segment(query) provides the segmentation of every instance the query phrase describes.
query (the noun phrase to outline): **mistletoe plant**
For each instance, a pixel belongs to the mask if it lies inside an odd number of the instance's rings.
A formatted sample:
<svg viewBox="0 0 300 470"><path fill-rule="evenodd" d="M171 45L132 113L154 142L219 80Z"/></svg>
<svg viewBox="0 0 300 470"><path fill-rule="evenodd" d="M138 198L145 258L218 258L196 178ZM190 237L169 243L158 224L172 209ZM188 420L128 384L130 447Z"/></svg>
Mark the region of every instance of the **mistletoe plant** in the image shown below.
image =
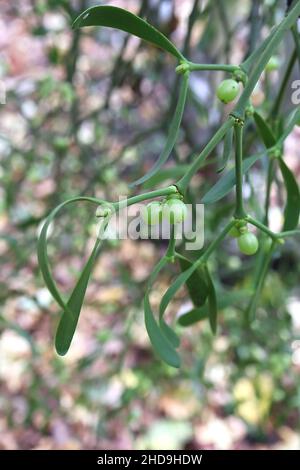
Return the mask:
<svg viewBox="0 0 300 470"><path fill-rule="evenodd" d="M180 367L180 359L178 354L179 338L164 318L165 311L178 290L185 284L195 308L181 317L179 321L181 325L189 325L208 316L212 332L216 333L218 307L215 286L208 266L209 258L221 242L228 236L236 237L241 252L247 255L258 253L257 269L255 274L253 291L244 317L249 321L253 318L269 265L275 250L280 248L286 237L299 235L298 223L300 207L300 195L298 186L293 174L283 159L283 143L300 119L300 109L293 109L287 119L283 120L279 112L283 94L292 68L300 49L299 35L295 26L300 12L300 1L292 3L283 20L271 30L268 36L250 56L240 65L220 64L199 64L189 61L167 37L141 18L125 10L110 6L96 6L84 11L75 21L72 27L101 26L110 27L125 31L160 48L177 60L176 72L181 80L176 109L170 125L168 135L162 152L151 170L130 186L138 186L157 174L169 157L176 143L185 106L191 73L204 70L225 71L229 77L218 86L217 95L222 102L227 103L240 96L228 117L200 153L187 168L185 174L171 186L132 196L125 201L109 202L90 197L75 197L64 202L52 211L43 225L38 242L38 255L39 263L46 285L62 311L55 342L57 352L61 355L66 354L70 346L77 324L91 272L101 248L101 237L97 238L92 252L67 303L63 300L51 273L47 253L47 232L52 221L64 207L82 200L98 206L97 215L102 219L102 228L106 227L113 213L118 212L123 208L143 201L155 199L144 209L143 218L148 224L155 224L163 218L166 206L171 213L170 223L175 224L182 221L186 214L185 200L191 180L218 144L224 140L224 150L222 166L217 172L222 172L226 166L234 145L235 163L234 168L221 176L217 182L199 201L206 205L220 200L235 187L235 209L232 217L207 247L201 251L199 257L192 261L178 252L175 247L174 229L165 254L152 271L147 284L144 301L145 324L153 348L161 359L171 366ZM293 31L295 50L282 81L272 112L268 119L264 119L250 104L250 97L264 70L272 70L276 61L273 56L288 31ZM243 177L262 156L268 156L265 215L263 220L258 220L246 212L243 197ZM286 201L283 227L281 233L273 233L268 225L270 190L277 169L281 172L286 191ZM152 287L160 272L171 262L179 262L181 272L162 297L157 318L151 307L149 297ZM243 139L247 122L252 119L256 126L257 132L265 147L263 152L250 156L244 155ZM256 235L249 231L250 225L262 232L260 247Z"/></svg>

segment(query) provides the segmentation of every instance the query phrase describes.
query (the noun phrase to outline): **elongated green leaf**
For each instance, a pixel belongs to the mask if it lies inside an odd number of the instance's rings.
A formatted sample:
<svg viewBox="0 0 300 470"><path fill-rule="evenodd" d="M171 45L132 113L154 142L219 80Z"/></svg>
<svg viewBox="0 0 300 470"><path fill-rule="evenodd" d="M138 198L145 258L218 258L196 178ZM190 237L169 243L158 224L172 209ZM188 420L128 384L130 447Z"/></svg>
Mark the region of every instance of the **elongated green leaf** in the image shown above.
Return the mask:
<svg viewBox="0 0 300 470"><path fill-rule="evenodd" d="M77 17L73 23L73 28L78 28L88 26L103 26L115 28L127 32L140 38L168 52L180 60L184 60L183 56L173 43L159 31L143 19L121 8L110 6L95 6L86 10Z"/></svg>
<svg viewBox="0 0 300 470"><path fill-rule="evenodd" d="M204 305L208 295L206 282L205 279L205 275L202 267L198 267L188 279L187 278L186 284L190 297L194 305L198 307ZM181 258L180 256L179 261L181 269L184 273L188 268L192 266L192 262L186 258Z"/></svg>
<svg viewBox="0 0 300 470"><path fill-rule="evenodd" d="M276 144L276 140L275 136L273 132L267 123L259 113L255 112L254 114L254 118L257 129L262 140L266 148L270 148L274 146Z"/></svg>
<svg viewBox="0 0 300 470"><path fill-rule="evenodd" d="M72 311L71 317L67 312L63 312L57 329L55 341L56 350L59 355L65 355L69 348L75 332L85 295L90 275L99 251L101 240L97 239L93 250L82 272L70 297L67 303L68 308Z"/></svg>
<svg viewBox="0 0 300 470"><path fill-rule="evenodd" d="M197 268L199 266L195 263L194 263L185 271L180 274L177 278L167 290L164 295L161 301L160 306L160 319L163 318L164 313L168 305L173 298L177 292L187 281Z"/></svg>
<svg viewBox="0 0 300 470"><path fill-rule="evenodd" d="M280 25L281 24L274 26L269 34L266 38L260 45L259 47L255 49L251 55L241 64L242 69L248 74L251 69L256 63L265 49L271 41L273 38Z"/></svg>
<svg viewBox="0 0 300 470"><path fill-rule="evenodd" d="M201 321L208 318L209 314L209 309L207 303L205 305L199 308L195 308L185 313L178 318L178 324L183 327L187 327L192 325L197 322ZM217 296L219 300L218 305L218 310L220 311L230 306L247 298L253 291L247 290L241 290L243 291L228 293L223 291L217 292Z"/></svg>
<svg viewBox="0 0 300 470"><path fill-rule="evenodd" d="M160 358L169 365L176 368L180 368L180 359L178 354L171 343L162 332L155 320L153 313L151 309L149 298L149 294L146 293L144 300L145 323L148 334L152 345L155 351Z"/></svg>
<svg viewBox="0 0 300 470"><path fill-rule="evenodd" d="M129 185L132 187L141 184L148 180L156 174L168 159L173 149L177 139L184 110L186 99L188 87L189 79L189 74L188 72L183 75L182 82L177 105L173 119L172 119L166 143L164 148L158 159L154 165L145 175Z"/></svg>
<svg viewBox="0 0 300 470"><path fill-rule="evenodd" d="M164 320L165 319L161 319L160 323L159 327L160 325L161 330L165 336L174 348L178 348L180 344L180 340L178 336L173 330Z"/></svg>
<svg viewBox="0 0 300 470"><path fill-rule="evenodd" d="M277 145L281 145L284 141L289 135L292 131L295 125L299 122L300 118L300 108L297 109L292 111L291 115L287 118L287 123L285 128L283 132L280 137L279 142L278 140Z"/></svg>
<svg viewBox="0 0 300 470"><path fill-rule="evenodd" d="M180 368L180 359L178 354L174 348L174 337L170 339L170 330L166 324L165 325L162 332L155 319L151 307L149 297L149 293L153 284L154 284L156 278L161 270L165 265L167 261L165 258L162 258L153 271L148 281L146 293L144 299L144 306L145 324L149 338L154 349L158 356L165 362L171 366L176 368Z"/></svg>
<svg viewBox="0 0 300 470"><path fill-rule="evenodd" d="M50 269L47 251L47 233L50 225L58 213L67 205L75 202L84 201L90 202L98 206L106 202L95 198L85 197L75 197L64 202L54 209L47 218L43 226L39 237L37 250L40 269L46 285L53 297L56 301L63 311L61 321L58 328L56 339L56 347L59 354L65 354L67 351L73 336L76 327L84 296L89 275L89 271L92 266L93 257L88 262L70 298L68 303L65 303L58 290ZM97 241L94 251L98 245ZM93 256L97 254L93 252Z"/></svg>
<svg viewBox="0 0 300 470"><path fill-rule="evenodd" d="M208 313L210 325L212 330L213 334L216 334L217 326L217 316L218 310L217 305L217 301L215 288L208 269L207 266L205 270L206 276L206 280L208 288Z"/></svg>
<svg viewBox="0 0 300 470"><path fill-rule="evenodd" d="M202 199L202 204L210 204L215 202L221 199L225 196L231 191L234 186L236 182L235 177L235 171L233 167L232 169L222 176L214 186L206 193ZM246 174L249 170L266 152L261 152L250 157L244 160L242 166L243 174Z"/></svg>
<svg viewBox="0 0 300 470"><path fill-rule="evenodd" d="M220 173L224 170L230 158L232 152L233 134L233 128L230 128L227 132L224 139L224 143L222 159L222 163L220 168L218 168L217 172Z"/></svg>
<svg viewBox="0 0 300 470"><path fill-rule="evenodd" d="M284 222L283 231L294 230L298 225L300 209L300 194L298 185L293 174L281 158L279 161L280 168L284 181L287 194L287 198L286 203L284 214Z"/></svg>

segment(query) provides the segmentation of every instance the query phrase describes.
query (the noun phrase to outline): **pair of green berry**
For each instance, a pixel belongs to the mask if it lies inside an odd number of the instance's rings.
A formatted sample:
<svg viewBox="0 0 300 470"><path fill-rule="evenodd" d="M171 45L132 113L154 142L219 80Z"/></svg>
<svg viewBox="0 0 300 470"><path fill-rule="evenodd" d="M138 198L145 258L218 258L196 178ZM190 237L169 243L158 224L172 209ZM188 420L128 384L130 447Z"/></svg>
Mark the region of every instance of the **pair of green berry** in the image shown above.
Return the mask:
<svg viewBox="0 0 300 470"><path fill-rule="evenodd" d="M238 246L241 252L246 255L252 255L256 253L258 249L259 245L259 243L257 238L254 233L249 232L247 227L243 226L239 228L235 226L230 230L229 235L237 239Z"/></svg>
<svg viewBox="0 0 300 470"><path fill-rule="evenodd" d="M148 225L155 225L159 223L163 220L169 221L170 224L175 224L180 223L184 221L187 215L187 208L186 206L179 196L172 195L167 198L163 203L159 201L154 201L148 204L142 209L141 213L143 221Z"/></svg>

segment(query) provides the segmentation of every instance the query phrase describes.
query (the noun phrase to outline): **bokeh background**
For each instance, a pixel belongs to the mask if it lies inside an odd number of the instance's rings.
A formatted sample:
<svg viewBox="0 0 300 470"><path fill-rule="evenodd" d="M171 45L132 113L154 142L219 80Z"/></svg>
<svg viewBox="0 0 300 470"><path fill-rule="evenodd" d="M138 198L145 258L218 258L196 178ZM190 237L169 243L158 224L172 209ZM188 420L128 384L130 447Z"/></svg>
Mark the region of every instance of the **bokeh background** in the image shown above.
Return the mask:
<svg viewBox="0 0 300 470"><path fill-rule="evenodd" d="M150 168L162 147L176 100L177 81L174 72L175 61L158 50L115 30L95 28L72 31L70 25L78 13L96 2L84 0L0 0L0 85L7 101L0 105L0 304L0 449L299 449L300 351L299 240L288 240L274 258L252 328L245 327L243 320L244 299L233 297L250 286L255 260L241 257L233 241L228 239L212 259L214 275L222 289L233 294L232 304L221 311L219 333L213 338L206 320L186 329L177 327L182 339L183 368L178 371L163 364L154 356L144 328L142 298L148 276L165 249L163 242L125 240L107 243L94 271L75 338L67 357L58 357L54 351L53 339L60 312L45 287L37 266L36 243L40 224L54 206L70 197L82 194L114 200L132 193L127 185ZM126 8L143 16L172 39L193 61L238 63L284 14L285 2L273 1L120 0L106 3ZM193 75L179 142L166 168L181 174L192 157L204 145L230 109L217 103L214 91L223 74L202 72ZM69 293L93 243L95 224L94 212L85 203L65 211L51 236L49 250L55 277L62 291ZM274 96L291 49L292 38L288 38L278 52L282 67L262 79L253 96L253 103L265 110ZM232 195L205 210L205 232L207 241L214 237L219 227L231 214L234 200ZM247 196L248 209L259 215L264 193L264 163L258 163L247 178ZM222 152L219 146L209 160L209 164L194 178L192 189L198 200L218 177L216 170ZM296 127L285 144L285 159L300 180L300 129ZM280 226L285 195L279 180L272 190L270 220L274 230ZM178 270L174 267L163 272L151 298L155 307ZM172 303L169 314L173 321L192 306L183 288ZM167 169L151 185L164 185L169 181ZM285 97L286 110L292 107L289 88ZM300 76L296 65L293 78Z"/></svg>

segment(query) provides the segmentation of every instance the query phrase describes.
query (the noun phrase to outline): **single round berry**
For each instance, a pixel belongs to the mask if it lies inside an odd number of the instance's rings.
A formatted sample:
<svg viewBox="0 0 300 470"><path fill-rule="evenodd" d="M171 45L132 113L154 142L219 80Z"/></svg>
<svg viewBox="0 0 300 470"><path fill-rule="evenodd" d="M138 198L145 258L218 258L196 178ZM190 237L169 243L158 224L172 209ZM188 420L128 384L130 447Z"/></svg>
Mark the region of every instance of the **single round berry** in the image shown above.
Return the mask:
<svg viewBox="0 0 300 470"><path fill-rule="evenodd" d="M161 220L162 216L162 207L161 203L157 201L154 201L150 203L143 207L141 212L142 218L146 224L150 225L154 225L158 224Z"/></svg>
<svg viewBox="0 0 300 470"><path fill-rule="evenodd" d="M163 220L169 221L170 224L175 224L184 221L187 215L187 208L183 201L177 198L170 198L172 199L167 199L163 205L162 213L163 215Z"/></svg>
<svg viewBox="0 0 300 470"><path fill-rule="evenodd" d="M258 249L259 243L258 245L258 240L256 236L252 233L248 232L243 234L238 238L238 245L241 252L247 255L252 255L256 253Z"/></svg>
<svg viewBox="0 0 300 470"><path fill-rule="evenodd" d="M217 89L217 97L224 103L228 103L234 100L237 96L239 92L239 84L236 80L230 79L226 79L220 83Z"/></svg>
<svg viewBox="0 0 300 470"><path fill-rule="evenodd" d="M274 54L269 60L269 61L266 66L265 69L267 72L271 72L277 70L280 66L280 60L277 55L276 57Z"/></svg>

